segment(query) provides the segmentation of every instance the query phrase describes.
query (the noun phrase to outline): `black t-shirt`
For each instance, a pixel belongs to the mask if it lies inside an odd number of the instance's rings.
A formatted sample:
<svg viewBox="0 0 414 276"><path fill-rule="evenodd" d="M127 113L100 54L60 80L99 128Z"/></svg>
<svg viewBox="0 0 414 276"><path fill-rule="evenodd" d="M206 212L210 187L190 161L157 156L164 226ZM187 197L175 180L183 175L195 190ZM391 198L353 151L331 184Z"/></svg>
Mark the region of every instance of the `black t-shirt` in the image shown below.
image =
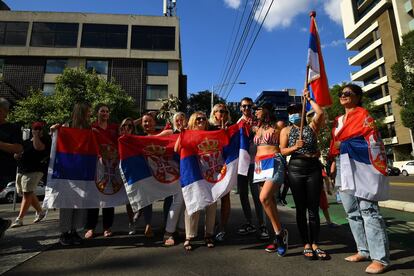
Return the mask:
<svg viewBox="0 0 414 276"><path fill-rule="evenodd" d="M36 150L33 146L33 141L30 139L23 142L23 153L21 159L18 160L18 169L19 173L40 172L46 172L49 161L50 150L51 144L51 140L49 136L42 136L40 139L43 144L45 145L45 149L41 151Z"/></svg>
<svg viewBox="0 0 414 276"><path fill-rule="evenodd" d="M5 143L14 144L22 144L22 133L19 126L8 122L0 125L0 141ZM14 178L16 173L16 160L14 159L13 154L0 150L0 177L3 178L9 177Z"/></svg>

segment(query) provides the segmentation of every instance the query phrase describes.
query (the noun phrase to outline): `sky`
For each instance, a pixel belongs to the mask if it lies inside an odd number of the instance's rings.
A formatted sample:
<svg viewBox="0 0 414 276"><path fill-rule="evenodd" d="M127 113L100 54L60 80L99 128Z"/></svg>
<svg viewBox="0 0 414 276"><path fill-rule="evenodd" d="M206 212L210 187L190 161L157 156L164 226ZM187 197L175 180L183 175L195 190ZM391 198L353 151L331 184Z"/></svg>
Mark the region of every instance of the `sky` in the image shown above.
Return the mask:
<svg viewBox="0 0 414 276"><path fill-rule="evenodd" d="M246 82L245 86L236 84L228 96L227 101L238 101L243 97L248 96L254 99L264 90L279 90L293 87L300 94L304 84L309 36L309 12L314 9L317 14L316 19L319 30L326 70L330 86L338 83L350 81L350 73L352 69L348 64L347 60L350 55L346 48L341 21L339 5L340 0L274 0L268 15L246 62L239 76L236 81ZM183 73L187 75L188 81L188 93L194 93L222 86L223 74L229 50L233 42L235 32L234 24L241 15L246 1L251 5L252 0L177 0L177 15L180 21ZM119 0L115 1L101 0L4 0L12 10L38 11L81 12L148 15L162 16L162 0ZM272 0L262 0L263 10L266 11ZM262 15L256 14L256 22L261 22L264 12Z"/></svg>

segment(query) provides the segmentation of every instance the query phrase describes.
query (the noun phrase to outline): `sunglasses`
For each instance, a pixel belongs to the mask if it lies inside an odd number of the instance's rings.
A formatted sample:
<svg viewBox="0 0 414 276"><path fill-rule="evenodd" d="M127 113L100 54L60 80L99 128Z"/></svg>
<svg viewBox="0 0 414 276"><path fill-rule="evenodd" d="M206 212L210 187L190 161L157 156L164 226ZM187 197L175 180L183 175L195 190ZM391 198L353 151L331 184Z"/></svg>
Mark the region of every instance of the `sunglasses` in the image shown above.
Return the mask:
<svg viewBox="0 0 414 276"><path fill-rule="evenodd" d="M353 95L355 95L355 93L351 91L341 91L343 92L339 92L338 95L339 99L341 97L349 97Z"/></svg>
<svg viewBox="0 0 414 276"><path fill-rule="evenodd" d="M134 126L131 124L126 124L122 125L122 127L132 128Z"/></svg>
<svg viewBox="0 0 414 276"><path fill-rule="evenodd" d="M221 114L226 114L229 112L226 110L220 109L222 110L218 110L215 112L219 112Z"/></svg>
<svg viewBox="0 0 414 276"><path fill-rule="evenodd" d="M252 107L252 105L242 105L242 108L245 109L251 109Z"/></svg>
<svg viewBox="0 0 414 276"><path fill-rule="evenodd" d="M197 117L196 120L198 122L202 121L206 121L206 117Z"/></svg>

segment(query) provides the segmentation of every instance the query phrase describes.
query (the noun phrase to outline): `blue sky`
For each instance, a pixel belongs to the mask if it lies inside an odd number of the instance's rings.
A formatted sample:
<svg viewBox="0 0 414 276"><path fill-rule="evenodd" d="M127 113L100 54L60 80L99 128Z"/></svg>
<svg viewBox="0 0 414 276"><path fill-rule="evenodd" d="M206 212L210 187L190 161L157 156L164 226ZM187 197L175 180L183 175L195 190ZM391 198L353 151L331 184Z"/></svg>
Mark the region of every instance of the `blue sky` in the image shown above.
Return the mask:
<svg viewBox="0 0 414 276"><path fill-rule="evenodd" d="M304 84L308 41L309 18L308 14L310 10L316 10L317 14L316 18L320 34L328 79L331 86L342 81L349 81L349 73L351 69L348 65L347 59L350 55L346 50L342 27L340 21L339 0L274 0L273 5L255 44L239 77L238 81L245 81L247 85L236 85L229 95L227 100L236 101L247 95L255 99L262 90L277 90L287 88L295 88L300 92ZM227 51L231 42L233 26L237 16L241 14L245 0L177 0L177 14L180 19L183 66L183 71L188 77L188 92L192 93L204 90L210 90L213 85L217 85L221 82L223 69ZM162 15L162 0L121 0L115 1L99 0L5 0L12 10L84 12L150 15ZM271 0L263 1L265 8L270 4Z"/></svg>

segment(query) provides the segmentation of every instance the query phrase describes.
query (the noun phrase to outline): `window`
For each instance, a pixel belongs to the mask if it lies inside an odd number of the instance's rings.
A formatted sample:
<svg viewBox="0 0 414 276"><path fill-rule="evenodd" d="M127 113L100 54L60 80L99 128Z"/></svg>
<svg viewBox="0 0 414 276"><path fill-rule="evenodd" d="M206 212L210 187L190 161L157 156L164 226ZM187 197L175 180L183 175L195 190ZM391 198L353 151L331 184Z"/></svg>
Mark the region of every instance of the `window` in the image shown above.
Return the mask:
<svg viewBox="0 0 414 276"><path fill-rule="evenodd" d="M83 27L81 45L82 47L97 48L105 48L126 49L127 47L128 25L119 25L97 24L83 24Z"/></svg>
<svg viewBox="0 0 414 276"><path fill-rule="evenodd" d="M55 84L53 83L44 83L43 86L43 94L46 96L50 96L54 94L55 90Z"/></svg>
<svg viewBox="0 0 414 276"><path fill-rule="evenodd" d="M24 46L26 45L26 41L28 26L28 22L0 22L0 45L5 45Z"/></svg>
<svg viewBox="0 0 414 276"><path fill-rule="evenodd" d="M75 23L52 23L35 22L33 25L31 41L31 46L44 47L77 47L77 43L78 29L79 24Z"/></svg>
<svg viewBox="0 0 414 276"><path fill-rule="evenodd" d="M154 50L175 50L175 27L169 27L147 26L132 26L131 49Z"/></svg>
<svg viewBox="0 0 414 276"><path fill-rule="evenodd" d="M160 62L150 61L148 62L147 63L147 75L160 76L168 76L168 62Z"/></svg>
<svg viewBox="0 0 414 276"><path fill-rule="evenodd" d="M93 70L98 74L102 74L107 75L108 73L108 61L100 60L87 60L86 63L86 67L87 71L93 71Z"/></svg>
<svg viewBox="0 0 414 276"><path fill-rule="evenodd" d="M46 68L45 73L54 74L62 74L67 65L67 60L65 59L47 59L46 64Z"/></svg>
<svg viewBox="0 0 414 276"><path fill-rule="evenodd" d="M146 90L146 96L147 100L156 100L168 98L168 86L166 85L147 85Z"/></svg>
<svg viewBox="0 0 414 276"><path fill-rule="evenodd" d="M0 79L3 75L5 61L4 59L0 59Z"/></svg>

